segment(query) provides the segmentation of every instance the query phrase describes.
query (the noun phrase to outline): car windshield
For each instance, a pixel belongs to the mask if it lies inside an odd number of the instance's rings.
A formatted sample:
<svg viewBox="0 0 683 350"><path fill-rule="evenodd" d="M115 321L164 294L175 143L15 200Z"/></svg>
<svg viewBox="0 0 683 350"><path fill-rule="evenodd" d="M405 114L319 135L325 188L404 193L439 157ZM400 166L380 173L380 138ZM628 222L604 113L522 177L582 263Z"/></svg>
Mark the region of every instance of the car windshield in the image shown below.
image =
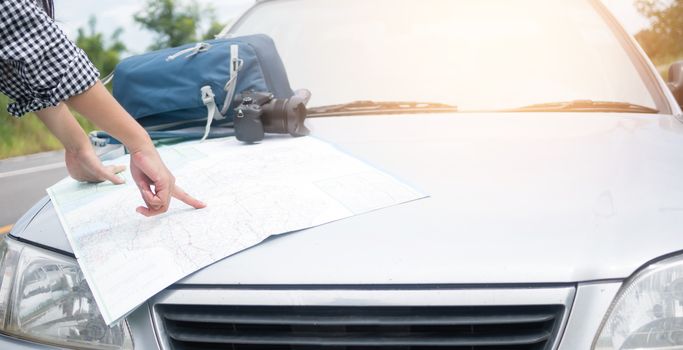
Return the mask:
<svg viewBox="0 0 683 350"><path fill-rule="evenodd" d="M524 106L561 101L581 100L623 102L656 109L653 98L622 44L589 0L371 0L283 0L263 2L257 5L232 28L232 33L238 35L265 33L273 38L285 64L293 88L307 88L314 94L308 106L336 105L355 101L426 101L457 106L458 111L510 110Z"/></svg>

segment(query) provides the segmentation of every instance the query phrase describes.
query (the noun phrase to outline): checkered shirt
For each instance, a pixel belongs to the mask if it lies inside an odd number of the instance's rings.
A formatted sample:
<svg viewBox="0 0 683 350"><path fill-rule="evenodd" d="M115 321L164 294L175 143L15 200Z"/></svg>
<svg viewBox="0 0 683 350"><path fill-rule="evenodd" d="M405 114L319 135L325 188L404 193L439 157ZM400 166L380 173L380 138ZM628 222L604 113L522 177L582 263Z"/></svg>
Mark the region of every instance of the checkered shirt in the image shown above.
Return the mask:
<svg viewBox="0 0 683 350"><path fill-rule="evenodd" d="M86 54L67 38L63 32L47 14L32 0L0 0L0 91L15 101L7 107L8 112L17 117L27 113L58 105L62 101L87 90L96 83L99 73L89 60Z"/></svg>

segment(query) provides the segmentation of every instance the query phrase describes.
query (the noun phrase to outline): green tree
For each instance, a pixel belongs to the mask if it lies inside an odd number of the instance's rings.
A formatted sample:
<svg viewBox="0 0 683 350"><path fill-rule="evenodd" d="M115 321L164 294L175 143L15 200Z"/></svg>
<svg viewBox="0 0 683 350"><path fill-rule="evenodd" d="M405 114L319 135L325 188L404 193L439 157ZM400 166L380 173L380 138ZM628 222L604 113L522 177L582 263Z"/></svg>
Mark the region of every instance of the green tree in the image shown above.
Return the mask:
<svg viewBox="0 0 683 350"><path fill-rule="evenodd" d="M179 0L147 0L144 9L134 15L134 20L144 28L156 33L155 42L148 49L155 50L168 47L173 47L199 40L210 39L221 30L222 26L215 18L213 14L213 8L209 6L203 7L193 0L186 4ZM208 29L204 34L200 34L202 25L208 20L209 22Z"/></svg>
<svg viewBox="0 0 683 350"><path fill-rule="evenodd" d="M643 30L636 34L636 38L647 53L657 63L667 63L674 59L683 56L683 0L636 0L636 6L639 12L645 16L650 20L651 24L649 28Z"/></svg>
<svg viewBox="0 0 683 350"><path fill-rule="evenodd" d="M100 71L103 76L112 72L120 60L120 55L126 51L126 46L121 42L120 37L123 31L121 28L116 29L109 39L105 40L104 35L96 30L97 23L96 16L91 16L88 22L88 28L79 28L77 37L76 44L86 52L89 58Z"/></svg>

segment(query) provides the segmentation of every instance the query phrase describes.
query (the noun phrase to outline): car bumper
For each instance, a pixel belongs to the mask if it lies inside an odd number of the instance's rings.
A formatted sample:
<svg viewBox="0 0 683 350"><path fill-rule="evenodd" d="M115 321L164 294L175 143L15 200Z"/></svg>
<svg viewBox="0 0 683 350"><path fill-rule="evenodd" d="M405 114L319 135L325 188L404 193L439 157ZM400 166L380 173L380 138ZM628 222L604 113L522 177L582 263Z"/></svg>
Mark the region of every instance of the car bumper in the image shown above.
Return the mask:
<svg viewBox="0 0 683 350"><path fill-rule="evenodd" d="M160 323L152 305L159 303L198 303L231 303L278 305L287 304L342 305L350 303L354 305L377 305L377 301L381 300L383 305L414 305L419 300L421 306L427 299L427 304L442 305L463 305L503 303L512 305L523 303L544 303L550 301L563 299L567 306L568 316L563 319L560 331L554 349L564 350L589 349L598 328L613 299L621 286L621 281L581 283L574 288L524 288L524 292L518 289L418 290L403 291L399 290L384 291L380 290L345 291L323 290L243 290L213 289L209 290L191 289L167 290L141 306L127 318L133 337L135 350L163 350L169 348L165 343L163 330L155 326ZM55 349L54 347L0 335L0 349L16 349L20 350Z"/></svg>

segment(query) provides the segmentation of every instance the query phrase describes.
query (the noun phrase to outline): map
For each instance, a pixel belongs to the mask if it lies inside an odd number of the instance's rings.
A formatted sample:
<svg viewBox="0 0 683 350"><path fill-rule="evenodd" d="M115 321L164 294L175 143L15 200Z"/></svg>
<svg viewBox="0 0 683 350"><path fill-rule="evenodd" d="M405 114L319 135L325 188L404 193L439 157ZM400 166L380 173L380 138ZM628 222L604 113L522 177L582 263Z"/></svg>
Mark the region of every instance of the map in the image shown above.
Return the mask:
<svg viewBox="0 0 683 350"><path fill-rule="evenodd" d="M138 190L129 172L121 173L127 184L117 186L110 183L86 184L67 178L47 189L71 246L105 321L109 325L124 317L149 298L180 279L210 264L261 242L269 236L308 228L359 214L425 197L424 195L393 177L339 150L334 146L313 137L287 138L271 138L258 145L245 145L231 138L159 148L162 158L185 191L208 204L206 208L197 210L177 200L172 201L168 212L150 219L136 213L135 208L143 203ZM129 159L125 156L111 162L126 165Z"/></svg>

